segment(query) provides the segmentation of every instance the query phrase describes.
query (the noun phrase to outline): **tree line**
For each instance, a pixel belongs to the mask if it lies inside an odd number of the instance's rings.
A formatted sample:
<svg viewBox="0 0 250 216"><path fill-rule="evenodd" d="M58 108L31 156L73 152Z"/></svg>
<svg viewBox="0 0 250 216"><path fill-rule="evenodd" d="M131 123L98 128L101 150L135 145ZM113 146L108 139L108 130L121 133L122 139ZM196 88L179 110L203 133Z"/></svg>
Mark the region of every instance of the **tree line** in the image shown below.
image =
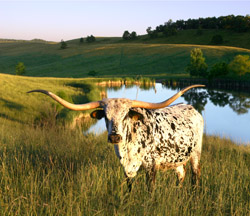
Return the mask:
<svg viewBox="0 0 250 216"><path fill-rule="evenodd" d="M178 31L186 30L191 29L197 29L197 34L200 35L202 34L202 29L218 29L231 30L239 33L244 32L250 31L250 15L243 16L241 15L236 16L232 15L227 15L229 16L211 17L194 19L182 20L178 20L174 23L172 19L170 19L162 25L157 26L153 31L152 27L149 27L145 30L150 38L157 38L159 35L159 33L166 37L176 35ZM126 30L123 34L122 39L127 40L135 39L139 36L134 31L130 33ZM214 44L221 44L223 39L218 36L216 38L212 39Z"/></svg>
<svg viewBox="0 0 250 216"><path fill-rule="evenodd" d="M182 20L178 20L174 23L171 19L164 24L165 25L160 25L156 27L154 31L157 33L162 32L165 34L174 33L179 30L196 29L221 29L232 30L238 32L246 32L250 30L250 15L242 16L240 15L236 16L232 15L228 15L228 16L212 17L194 19Z"/></svg>

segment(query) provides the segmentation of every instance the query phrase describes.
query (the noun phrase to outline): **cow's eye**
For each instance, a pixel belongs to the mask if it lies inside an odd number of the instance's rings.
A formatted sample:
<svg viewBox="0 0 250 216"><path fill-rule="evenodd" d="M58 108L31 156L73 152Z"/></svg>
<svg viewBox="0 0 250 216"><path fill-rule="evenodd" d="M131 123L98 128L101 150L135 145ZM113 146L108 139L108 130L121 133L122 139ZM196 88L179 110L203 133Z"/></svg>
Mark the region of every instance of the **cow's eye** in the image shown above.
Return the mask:
<svg viewBox="0 0 250 216"><path fill-rule="evenodd" d="M128 114L131 119L135 121L140 120L144 119L143 118L143 115L133 110L130 110Z"/></svg>
<svg viewBox="0 0 250 216"><path fill-rule="evenodd" d="M99 120L105 116L105 114L104 110L96 110L94 111L89 115L93 118L95 118Z"/></svg>

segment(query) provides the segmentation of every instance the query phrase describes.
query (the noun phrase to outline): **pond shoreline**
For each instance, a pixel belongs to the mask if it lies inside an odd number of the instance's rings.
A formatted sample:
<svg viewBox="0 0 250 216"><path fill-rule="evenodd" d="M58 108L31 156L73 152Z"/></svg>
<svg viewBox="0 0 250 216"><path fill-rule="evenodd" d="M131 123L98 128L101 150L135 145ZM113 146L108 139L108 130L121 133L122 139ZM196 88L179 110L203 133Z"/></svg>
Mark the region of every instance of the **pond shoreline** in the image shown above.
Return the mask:
<svg viewBox="0 0 250 216"><path fill-rule="evenodd" d="M250 88L250 82L248 81L237 80L223 79L216 79L212 81L207 80L209 79L199 78L179 78L173 79L169 78L171 79L162 79L156 80L156 83L161 83L165 85L172 86L176 87L174 86L184 87L190 85L197 84L201 84L206 85L207 88L214 88L224 90L232 90L245 92L249 92Z"/></svg>
<svg viewBox="0 0 250 216"><path fill-rule="evenodd" d="M116 81L118 80L113 80L112 79L105 81L97 82L96 85L104 87L119 87L124 85L127 86L137 85L138 86L145 85L150 86L154 86L156 82L152 80L153 81L146 81L134 80L130 81L124 80L123 79Z"/></svg>
<svg viewBox="0 0 250 216"><path fill-rule="evenodd" d="M121 78L120 80L116 80L110 79L95 83L99 86L108 87L118 87L123 85L128 86L136 85L139 86L155 86L156 83L160 83L167 86L180 87L184 87L195 84L202 84L206 86L206 88L210 88L224 90L232 90L244 92L249 92L250 90L250 81L241 80L223 79L219 79L210 80L203 78L162 78L154 80L155 79L138 80L134 79L130 80L123 79Z"/></svg>

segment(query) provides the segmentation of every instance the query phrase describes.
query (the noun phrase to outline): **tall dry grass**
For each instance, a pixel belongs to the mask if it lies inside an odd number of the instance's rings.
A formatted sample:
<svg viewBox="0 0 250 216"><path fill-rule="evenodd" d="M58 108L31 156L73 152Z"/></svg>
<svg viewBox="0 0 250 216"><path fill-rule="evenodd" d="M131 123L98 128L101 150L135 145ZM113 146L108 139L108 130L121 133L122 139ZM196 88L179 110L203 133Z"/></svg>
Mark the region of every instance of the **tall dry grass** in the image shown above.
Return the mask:
<svg viewBox="0 0 250 216"><path fill-rule="evenodd" d="M45 128L26 126L6 120L3 120L0 126L0 215L241 215L250 215L250 173L249 169L250 159L250 148L236 145L229 140L216 137L205 136L201 162L202 166L201 186L196 190L192 190L190 166L187 167L188 173L182 188L176 187L176 177L174 172L158 173L156 185L152 193L147 192L144 171L140 171L134 181L131 193L127 193L127 188L122 169L111 145L106 142L107 137L105 133L99 136L88 135L84 136L80 127L73 130L57 126L53 126Z"/></svg>

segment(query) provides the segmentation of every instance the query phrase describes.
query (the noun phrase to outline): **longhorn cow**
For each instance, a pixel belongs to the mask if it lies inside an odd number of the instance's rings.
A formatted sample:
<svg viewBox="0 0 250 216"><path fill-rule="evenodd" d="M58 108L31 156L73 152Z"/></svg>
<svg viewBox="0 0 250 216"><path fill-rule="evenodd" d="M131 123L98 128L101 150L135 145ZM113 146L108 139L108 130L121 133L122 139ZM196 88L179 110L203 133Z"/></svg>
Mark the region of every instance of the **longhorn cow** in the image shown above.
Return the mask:
<svg viewBox="0 0 250 216"><path fill-rule="evenodd" d="M123 166L129 189L131 191L132 183L131 179L136 176L137 172L142 165L146 170L146 179L149 190L151 185L155 183L156 170L163 169L161 170L175 169L178 179L178 183L182 183L185 177L186 172L185 167L186 163L190 160L193 174L192 183L198 185L200 174L200 161L202 145L203 129L203 117L190 105L180 104L168 106L188 90L195 87L204 87L204 85L192 85L180 91L170 98L160 103L149 103L140 101L121 98L104 99L100 101L92 102L84 104L73 104L66 101L54 94L44 90L33 90L29 92L38 92L46 94L61 104L68 109L81 111L90 109L101 108L96 110L91 113L91 117L98 119L105 118L106 125L108 133L108 142L114 144L115 153Z"/></svg>

